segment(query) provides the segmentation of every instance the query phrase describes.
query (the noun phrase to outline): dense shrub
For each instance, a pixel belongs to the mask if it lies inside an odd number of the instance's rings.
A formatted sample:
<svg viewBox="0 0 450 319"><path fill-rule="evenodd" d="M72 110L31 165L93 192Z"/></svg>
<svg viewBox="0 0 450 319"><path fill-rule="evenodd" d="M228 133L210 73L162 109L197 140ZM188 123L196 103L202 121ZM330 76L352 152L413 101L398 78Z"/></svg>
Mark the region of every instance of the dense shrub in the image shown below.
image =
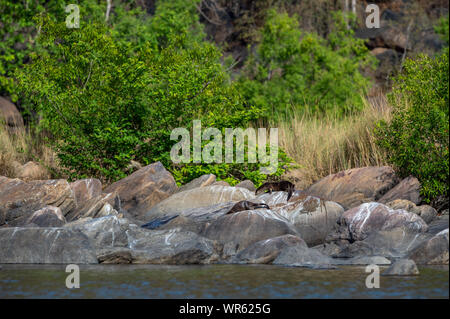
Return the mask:
<svg viewBox="0 0 450 319"><path fill-rule="evenodd" d="M362 98L370 82L360 72L362 67L373 63L374 59L370 55L362 40L355 38L352 30L348 28L343 15L336 13L334 25L326 40L315 33L302 32L298 27L297 17L290 17L286 14L270 11L267 21L261 31L261 42L247 61L244 74L240 79L241 90L248 101L259 108L267 111L270 116L293 109L298 111L307 108L316 112L339 108L342 113L361 109L363 105Z"/></svg>
<svg viewBox="0 0 450 319"><path fill-rule="evenodd" d="M411 174L417 177L422 185L422 194L426 203L438 195L448 195L449 161L449 62L448 51L434 58L422 55L416 60L406 59L403 71L395 80L393 91L389 98L394 107L392 120L390 123L380 122L377 132L379 142L388 152L391 162L403 176Z"/></svg>
<svg viewBox="0 0 450 319"><path fill-rule="evenodd" d="M30 54L32 62L16 73L22 92L34 102L36 109L42 116L40 127L51 133L50 141L55 148L66 173L72 178L95 176L107 181L114 181L128 174L127 167L132 159L146 164L159 160L173 172L178 182L185 182L203 173L216 173L219 179L226 179L232 183L241 177L252 179L257 184L267 177L257 172L259 165L234 164L206 165L191 164L173 165L170 159L170 148L176 142L170 140L171 130L178 127L190 128L194 119L202 120L202 127L213 126L220 129L227 127L243 127L261 115L260 111L244 102L220 62L221 52L212 44L198 39L202 30L192 31L190 25L195 19L175 17L187 14L182 6L177 12L172 5L164 5L157 9L154 19L176 24L177 32L169 25L149 23L152 34L141 34L137 39L133 30L127 37L117 30L124 26L118 23L112 28L98 19L82 24L79 29L68 29L63 22L44 16L39 19L40 35L37 40L42 50ZM275 173L279 175L284 171L280 169Z"/></svg>

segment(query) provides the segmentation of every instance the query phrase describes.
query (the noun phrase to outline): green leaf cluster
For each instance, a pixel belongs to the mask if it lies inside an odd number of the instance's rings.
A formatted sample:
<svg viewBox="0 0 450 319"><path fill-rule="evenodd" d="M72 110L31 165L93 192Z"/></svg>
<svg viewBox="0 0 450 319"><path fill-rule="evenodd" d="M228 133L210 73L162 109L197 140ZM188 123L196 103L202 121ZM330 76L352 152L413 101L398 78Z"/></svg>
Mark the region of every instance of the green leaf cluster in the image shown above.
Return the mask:
<svg viewBox="0 0 450 319"><path fill-rule="evenodd" d="M326 39L314 33L304 32L298 28L298 17L270 10L268 18L261 32L262 40L248 60L245 68L245 72L240 79L241 90L249 103L265 110L268 117L280 114L287 114L289 110L302 111L307 108L315 112L324 112L337 108L341 114L361 109L363 105L362 97L369 86L369 80L362 75L361 71L363 67L375 65L374 59L370 54L363 41L354 37L352 29L347 27L347 20L342 14L336 13L334 17L334 25Z"/></svg>

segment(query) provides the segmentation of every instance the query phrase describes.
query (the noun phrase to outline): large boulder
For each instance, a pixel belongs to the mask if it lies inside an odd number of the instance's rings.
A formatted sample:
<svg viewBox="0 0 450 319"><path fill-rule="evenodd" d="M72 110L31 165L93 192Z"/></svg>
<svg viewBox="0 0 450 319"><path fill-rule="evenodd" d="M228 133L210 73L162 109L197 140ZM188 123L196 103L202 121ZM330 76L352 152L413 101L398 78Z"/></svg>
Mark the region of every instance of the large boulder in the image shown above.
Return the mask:
<svg viewBox="0 0 450 319"><path fill-rule="evenodd" d="M8 227L6 228L0 228L0 263L21 263L44 264L86 264L97 263L97 258L88 238L83 234L77 231L73 231L69 229L61 228L25 227Z"/></svg>
<svg viewBox="0 0 450 319"><path fill-rule="evenodd" d="M302 245L295 245L283 249L272 263L275 265L279 265L297 267L303 267L317 269L331 269L336 267L332 265L334 261L329 257L314 249L309 248Z"/></svg>
<svg viewBox="0 0 450 319"><path fill-rule="evenodd" d="M239 263L260 264L264 264L269 263L276 259L280 253L284 248L299 245L303 247L308 247L304 240L297 236L291 235L285 235L271 238L257 242L238 253L233 261Z"/></svg>
<svg viewBox="0 0 450 319"><path fill-rule="evenodd" d="M239 187L244 188L252 192L255 192L256 190L256 188L252 181L248 180L245 180L235 185L235 187Z"/></svg>
<svg viewBox="0 0 450 319"><path fill-rule="evenodd" d="M262 193L256 196L255 199L256 201L265 203L270 207L280 207L288 203L287 202L288 193L283 191L275 191L271 193L267 192L268 193ZM294 197L297 192L294 192L293 197Z"/></svg>
<svg viewBox="0 0 450 319"><path fill-rule="evenodd" d="M205 174L178 188L177 192L180 192L190 190L196 188L209 186L216 182L216 176L212 174Z"/></svg>
<svg viewBox="0 0 450 319"><path fill-rule="evenodd" d="M61 211L62 210L58 207L51 206L47 206L33 213L28 220L26 224L32 224L41 227L60 227L62 226L67 222Z"/></svg>
<svg viewBox="0 0 450 319"><path fill-rule="evenodd" d="M120 248L102 249L98 254L100 262L105 263L110 263L114 262L121 263L152 264L207 264L215 262L219 260L221 251L221 246L214 241L205 238L191 232L182 231L178 229L166 230L157 230L151 231L131 226L127 233L129 240L128 247Z"/></svg>
<svg viewBox="0 0 450 319"><path fill-rule="evenodd" d="M437 211L432 207L428 205L423 205L417 206L412 202L408 200L401 199L397 199L387 203L386 205L395 210L402 209L412 213L416 214L422 218L427 224L431 223L436 217L437 215Z"/></svg>
<svg viewBox="0 0 450 319"><path fill-rule="evenodd" d="M102 184L99 179L91 178L86 179L78 180L69 184L74 194L75 199L75 203L77 207L83 205L87 201L102 194Z"/></svg>
<svg viewBox="0 0 450 319"><path fill-rule="evenodd" d="M384 230L371 233L368 237L361 241L357 241L352 243L345 241L333 243L327 243L325 248L318 249L326 254L336 258L360 258L368 256L380 256L390 258L402 258L407 257L409 253L432 236L428 233L418 233L406 228L394 228L389 230Z"/></svg>
<svg viewBox="0 0 450 319"><path fill-rule="evenodd" d="M125 219L114 216L99 217L101 218L86 219L84 222L80 223L75 222L66 224L65 228L80 232L87 236L91 242L92 245L97 251L105 248L120 247L128 247L129 241L126 231L129 229L129 221Z"/></svg>
<svg viewBox="0 0 450 319"><path fill-rule="evenodd" d="M15 105L6 99L0 96L0 125L3 121L8 127L13 128L22 128L24 125L23 119L20 113L17 109Z"/></svg>
<svg viewBox="0 0 450 319"><path fill-rule="evenodd" d="M419 275L419 271L416 264L413 260L407 259L399 259L394 262L389 268L382 273L382 275L387 276L404 276Z"/></svg>
<svg viewBox="0 0 450 319"><path fill-rule="evenodd" d="M309 187L307 191L308 194L339 203L346 209L354 207L367 202L377 201L381 197L398 183L398 178L392 168L387 166L381 167L367 167L351 169L327 176Z"/></svg>
<svg viewBox="0 0 450 319"><path fill-rule="evenodd" d="M255 197L253 193L243 188L238 188L227 186L209 186L205 187L197 188L177 193L157 204L143 215L143 220L148 221L161 217L178 214L186 210L204 207L210 207L216 204L252 199Z"/></svg>
<svg viewBox="0 0 450 319"><path fill-rule="evenodd" d="M428 233L435 235L448 228L449 228L449 216L447 215L441 215L443 216L439 216L429 224L429 228Z"/></svg>
<svg viewBox="0 0 450 319"><path fill-rule="evenodd" d="M402 180L401 182L391 189L378 200L378 202L387 203L396 200L407 200L412 202L417 205L421 202L420 193L421 185L417 178L411 176Z"/></svg>
<svg viewBox="0 0 450 319"><path fill-rule="evenodd" d="M123 209L127 210L134 218L139 218L148 211L155 205L168 197L177 190L177 186L173 177L164 167L159 161L150 165L144 167L125 178L118 181L105 188L104 193L116 193L119 195Z"/></svg>
<svg viewBox="0 0 450 319"><path fill-rule="evenodd" d="M112 193L103 193L89 199L85 201L78 201L78 205L71 210L66 216L67 221L73 221L78 219L90 217L95 218L111 215L119 215L122 211L121 202L119 197L116 192Z"/></svg>
<svg viewBox="0 0 450 319"><path fill-rule="evenodd" d="M427 225L418 215L402 210L394 210L380 203L373 202L371 203L366 203L346 211L342 216L340 223L345 229L343 233L348 230L349 238L344 238L353 241L360 241L365 239L372 233L379 231L397 228L403 228L416 233L425 233L428 229Z"/></svg>
<svg viewBox="0 0 450 319"><path fill-rule="evenodd" d="M64 217L75 205L73 193L67 180L41 180L26 182L16 179L12 179L0 176L0 225L19 226L24 225L32 214L36 211L46 206L52 206L59 207Z"/></svg>
<svg viewBox="0 0 450 319"><path fill-rule="evenodd" d="M231 214L225 215L211 222L200 234L212 240L216 240L224 245L224 256L232 256L251 245L262 240L284 235L299 235L292 225L283 217L272 211L267 209L259 209L250 211L243 211Z"/></svg>
<svg viewBox="0 0 450 319"><path fill-rule="evenodd" d="M391 261L385 257L381 256L374 256L370 255L372 256L358 256L350 258L338 259L332 259L332 264L335 265L369 265L373 264L378 265L390 265Z"/></svg>
<svg viewBox="0 0 450 319"><path fill-rule="evenodd" d="M309 245L317 245L324 242L329 232L332 231L336 223L342 215L345 210L339 204L329 201L325 201L316 197L305 195L298 195L294 195L286 205L276 207L271 209L285 218L292 224L301 235L302 239Z"/></svg>
<svg viewBox="0 0 450 319"><path fill-rule="evenodd" d="M115 216L106 216L99 218L88 218L83 221L79 220L68 224L64 227L71 230L79 232L86 236L95 250L97 256L100 263L138 263L161 264L187 264L210 263L219 260L221 252L221 246L215 242L200 236L192 232L182 230L178 228L163 230L147 230L142 228L126 219Z"/></svg>
<svg viewBox="0 0 450 319"><path fill-rule="evenodd" d="M428 240L422 243L411 252L408 257L413 260L418 264L449 264L449 229L447 228L434 236Z"/></svg>
<svg viewBox="0 0 450 319"><path fill-rule="evenodd" d="M214 220L228 213L235 203L236 202L226 202L207 207L203 207L184 210L180 213L173 215L168 215L156 218L141 226L148 229L166 229L179 228L186 231L194 232L199 234Z"/></svg>

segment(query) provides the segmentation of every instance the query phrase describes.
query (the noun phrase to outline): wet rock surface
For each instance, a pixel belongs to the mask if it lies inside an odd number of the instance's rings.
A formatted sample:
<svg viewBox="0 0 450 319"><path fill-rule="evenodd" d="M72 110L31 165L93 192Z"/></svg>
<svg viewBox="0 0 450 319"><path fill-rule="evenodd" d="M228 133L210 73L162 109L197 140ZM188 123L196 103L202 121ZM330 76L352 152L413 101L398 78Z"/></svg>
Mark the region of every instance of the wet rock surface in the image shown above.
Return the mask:
<svg viewBox="0 0 450 319"><path fill-rule="evenodd" d="M136 218L140 217L158 203L171 195L177 190L177 186L173 177L164 167L160 162L156 162L140 169L127 177L112 184L104 189L104 193L116 193L120 198L123 208L130 213Z"/></svg>
<svg viewBox="0 0 450 319"><path fill-rule="evenodd" d="M407 259L400 259L396 261L395 261L389 268L382 273L382 275L387 276L404 276L419 275L419 271L416 264L413 260Z"/></svg>
<svg viewBox="0 0 450 319"><path fill-rule="evenodd" d="M65 264L82 264L97 263L95 252L88 238L82 233L63 228L25 227L10 227L6 228L0 228L0 263L6 263Z"/></svg>
<svg viewBox="0 0 450 319"><path fill-rule="evenodd" d="M430 206L416 204L410 200L397 198L384 204L373 200L385 196L399 184L389 167L380 167L351 170L328 177L329 189L323 192L328 198L313 195L310 190L297 190L287 202L288 193L283 191L255 195L248 181L237 187L215 184L213 175L205 175L178 192L172 177L158 162L140 169L128 177L103 190L100 181L93 179L80 180L69 184L64 180L42 180L26 182L19 179L0 177L0 263L27 263L192 264L228 263L249 264L270 264L317 269L331 269L347 265L388 265L400 259L409 259L418 264L448 264L448 215L440 214ZM401 270L394 270L395 275L409 272ZM338 198L344 205L329 199ZM316 189L326 188L324 184Z"/></svg>

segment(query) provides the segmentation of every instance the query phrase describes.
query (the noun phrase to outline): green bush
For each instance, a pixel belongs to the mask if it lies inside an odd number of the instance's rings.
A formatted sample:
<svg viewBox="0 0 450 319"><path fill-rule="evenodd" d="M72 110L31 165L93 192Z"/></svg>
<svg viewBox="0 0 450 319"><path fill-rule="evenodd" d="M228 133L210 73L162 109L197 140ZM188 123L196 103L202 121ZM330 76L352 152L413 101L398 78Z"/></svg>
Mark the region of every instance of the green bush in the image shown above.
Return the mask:
<svg viewBox="0 0 450 319"><path fill-rule="evenodd" d="M179 127L191 128L193 119L200 119L204 127L211 126L221 129L228 127L243 127L260 116L261 112L244 102L220 62L221 53L213 44L203 41L193 41L186 32L171 33L169 28L161 28L161 34L154 33L155 39L163 39L163 43L157 46L151 41L117 39L117 31L100 22L85 23L78 29L67 29L64 22L53 21L49 16L39 19L41 33L37 41L44 50L31 54L32 62L16 72L21 91L34 102L37 110L42 116L39 126L52 134L49 141L56 149L62 165L71 179L92 176L111 182L123 177L128 173L127 167L132 159L147 164L159 160L173 172L178 182L186 182L201 173L217 173L219 179L235 180L241 176L252 179L257 184L267 176L250 171L259 169L259 165L234 164L226 165L173 165L170 159L170 150L175 141L169 140L172 129ZM132 43L141 43L137 49Z"/></svg>
<svg viewBox="0 0 450 319"><path fill-rule="evenodd" d="M419 179L422 185L422 193L424 200L428 202L438 195L448 195L449 160L449 63L448 51L437 57L433 58L422 55L416 60L406 59L403 71L396 79L392 93L389 97L393 108L393 117L390 123L380 122L376 133L379 138L379 142L388 152L390 161L398 170L402 176L413 175Z"/></svg>
<svg viewBox="0 0 450 319"><path fill-rule="evenodd" d="M240 80L241 89L248 102L266 111L268 116L287 112L292 109L301 111L307 108L315 112L338 108L343 113L360 109L363 105L362 96L368 87L369 81L360 72L362 67L373 64L374 60L365 46L363 41L354 37L352 30L348 28L343 15L336 13L334 25L326 40L315 33L302 32L299 28L296 16L290 17L284 13L277 13L273 10L268 13L268 18L261 32L262 39L255 52L249 58L246 64L244 73Z"/></svg>

